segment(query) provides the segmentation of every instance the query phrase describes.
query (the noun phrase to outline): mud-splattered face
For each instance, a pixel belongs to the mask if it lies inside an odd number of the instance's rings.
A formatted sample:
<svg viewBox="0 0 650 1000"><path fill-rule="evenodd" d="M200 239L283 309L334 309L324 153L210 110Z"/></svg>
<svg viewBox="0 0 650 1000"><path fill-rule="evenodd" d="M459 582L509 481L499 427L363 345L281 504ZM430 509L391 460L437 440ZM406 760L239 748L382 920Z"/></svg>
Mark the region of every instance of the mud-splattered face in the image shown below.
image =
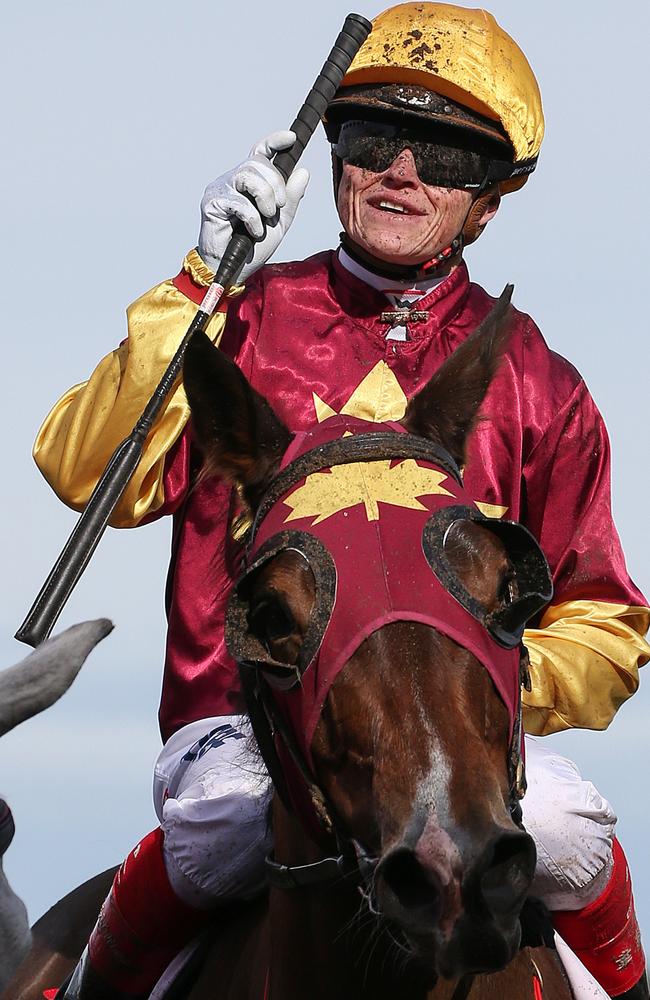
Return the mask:
<svg viewBox="0 0 650 1000"><path fill-rule="evenodd" d="M412 152L406 147L381 174L344 163L337 199L337 209L344 228L351 240L372 256L389 263L412 265L428 260L447 247L461 230L471 205L472 196L468 191L427 185L420 180Z"/></svg>

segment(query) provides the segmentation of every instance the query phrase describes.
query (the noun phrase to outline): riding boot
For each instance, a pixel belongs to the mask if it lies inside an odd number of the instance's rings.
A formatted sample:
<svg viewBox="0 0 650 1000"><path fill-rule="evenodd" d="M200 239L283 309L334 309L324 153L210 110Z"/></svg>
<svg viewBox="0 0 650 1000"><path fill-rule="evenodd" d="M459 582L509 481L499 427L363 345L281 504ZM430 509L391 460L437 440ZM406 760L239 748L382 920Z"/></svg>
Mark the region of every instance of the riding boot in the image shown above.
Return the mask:
<svg viewBox="0 0 650 1000"><path fill-rule="evenodd" d="M629 1000L650 1000L645 970L645 959L635 912L629 869L621 844L615 839L613 845L613 866L608 882L601 894L584 909L576 911L554 911L551 915L555 928L609 996Z"/></svg>
<svg viewBox="0 0 650 1000"><path fill-rule="evenodd" d="M180 899L173 890L168 877L163 856L163 833L157 829L144 838L130 854L116 875L110 892L103 905L85 951L68 984L59 990L56 1000L142 1000L147 997L171 961L213 918L213 911L195 909Z"/></svg>

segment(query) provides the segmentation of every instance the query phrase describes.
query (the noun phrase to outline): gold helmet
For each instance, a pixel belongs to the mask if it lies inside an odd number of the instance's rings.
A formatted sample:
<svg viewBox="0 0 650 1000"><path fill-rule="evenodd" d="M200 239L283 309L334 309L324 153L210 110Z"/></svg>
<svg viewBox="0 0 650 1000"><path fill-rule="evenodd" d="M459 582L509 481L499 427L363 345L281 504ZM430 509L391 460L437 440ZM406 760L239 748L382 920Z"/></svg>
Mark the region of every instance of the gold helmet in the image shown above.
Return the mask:
<svg viewBox="0 0 650 1000"><path fill-rule="evenodd" d="M494 178L503 193L521 188L536 164L544 133L544 121L539 87L528 61L518 46L487 11L435 2L407 2L391 7L373 19L373 30L359 51L327 111L325 125L331 139L339 124L349 118L394 116L415 118L452 133L471 135L495 149Z"/></svg>

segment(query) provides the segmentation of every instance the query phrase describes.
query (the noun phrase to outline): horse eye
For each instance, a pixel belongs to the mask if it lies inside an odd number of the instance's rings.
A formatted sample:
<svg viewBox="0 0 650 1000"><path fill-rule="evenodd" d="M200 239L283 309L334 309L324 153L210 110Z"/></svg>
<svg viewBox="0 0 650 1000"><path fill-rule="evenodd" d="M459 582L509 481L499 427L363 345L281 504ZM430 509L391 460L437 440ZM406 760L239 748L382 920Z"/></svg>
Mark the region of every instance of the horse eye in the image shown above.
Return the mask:
<svg viewBox="0 0 650 1000"><path fill-rule="evenodd" d="M290 609L284 603L272 598L263 599L249 611L249 626L252 632L258 639L266 644L287 638L295 631L296 624Z"/></svg>

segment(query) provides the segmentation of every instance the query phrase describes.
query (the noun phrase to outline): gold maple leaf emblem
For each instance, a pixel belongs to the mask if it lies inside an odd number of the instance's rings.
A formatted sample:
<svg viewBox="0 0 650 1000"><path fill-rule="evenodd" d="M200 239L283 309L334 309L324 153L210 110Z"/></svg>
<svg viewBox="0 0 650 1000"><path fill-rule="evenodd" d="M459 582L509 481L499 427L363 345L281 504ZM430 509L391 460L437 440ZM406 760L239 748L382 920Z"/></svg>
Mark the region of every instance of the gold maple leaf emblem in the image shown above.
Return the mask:
<svg viewBox="0 0 650 1000"><path fill-rule="evenodd" d="M420 467L414 460L408 459L391 468L391 459L337 466L330 470L309 475L303 485L282 502L292 509L284 522L313 516L312 524L317 524L346 508L364 504L368 521L379 520L379 502L410 509L423 510L427 508L416 498L427 495L453 495L440 484L448 477L444 473L433 469Z"/></svg>
<svg viewBox="0 0 650 1000"><path fill-rule="evenodd" d="M338 411L313 392L313 401L317 422L321 423L328 418L339 413L357 417L373 422L379 423L391 420L398 421L403 418L407 405L407 398L394 373L384 361L380 360L362 380ZM509 509L507 506L476 501L476 506L487 517L498 519L503 517Z"/></svg>

